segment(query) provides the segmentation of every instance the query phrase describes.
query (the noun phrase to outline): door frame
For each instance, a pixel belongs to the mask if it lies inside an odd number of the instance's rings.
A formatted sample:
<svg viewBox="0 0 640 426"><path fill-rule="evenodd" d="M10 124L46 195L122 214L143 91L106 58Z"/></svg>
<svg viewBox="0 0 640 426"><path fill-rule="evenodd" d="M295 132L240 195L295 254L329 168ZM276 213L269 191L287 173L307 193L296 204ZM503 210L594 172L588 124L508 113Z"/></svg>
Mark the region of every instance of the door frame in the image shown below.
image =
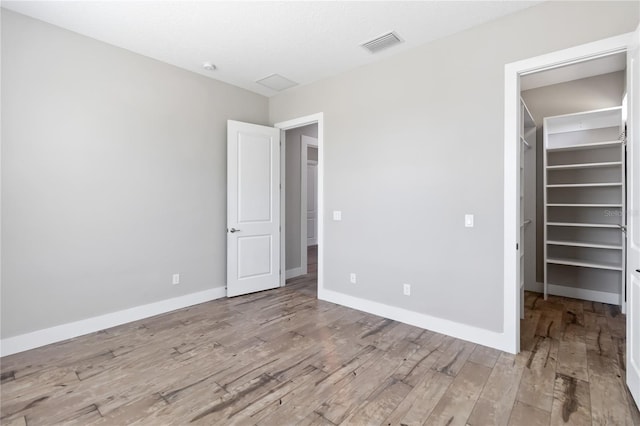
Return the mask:
<svg viewBox="0 0 640 426"><path fill-rule="evenodd" d="M307 190L308 154L308 147L314 147L318 150L318 142L312 143L305 140L305 138L316 139L305 135L301 135L301 173L300 177L301 199L301 219L300 226L301 244L300 249L301 267L303 274L308 274L308 260L307 239L308 235L307 230L307 205L308 197Z"/></svg>
<svg viewBox="0 0 640 426"><path fill-rule="evenodd" d="M285 176L286 171L284 165L286 141L285 136L286 130L301 127L312 124L317 124L318 128L318 187L317 199L318 203L318 249L317 274L318 296L324 288L323 283L323 271L324 211L324 152L323 148L324 144L324 121L323 112L317 113L284 121L275 123L274 127L280 129L281 133L281 145L280 154L283 166L281 168L281 194L285 192ZM284 288L286 280L285 274L286 268L285 243L285 225L286 221L285 214L285 197L281 196L281 241L280 245L281 261L281 267L280 286ZM304 227L304 234L306 238L306 227Z"/></svg>
<svg viewBox="0 0 640 426"><path fill-rule="evenodd" d="M504 107L504 143L503 147L504 161L504 225L503 248L504 267L503 330L503 349L509 352L517 354L520 350L520 294L518 281L520 265L517 247L522 243L519 239L519 209L520 187L519 176L521 144L515 142L519 140L520 116L519 112L520 94L520 76L574 63L582 62L615 53L626 52L633 32L616 36L530 58L510 63L505 65Z"/></svg>
<svg viewBox="0 0 640 426"><path fill-rule="evenodd" d="M315 188L316 204L315 208L316 214L315 223L316 221L316 229L315 244L311 245L317 245L317 174L318 160L307 160L307 188L308 186L308 180L309 172L308 174L309 167L315 167ZM308 226L307 225L307 237L306 246L308 249L309 245L308 230ZM308 208L307 211L307 217L306 219L308 223ZM308 191L307 193L307 202L308 200ZM317 146L318 145L312 145Z"/></svg>

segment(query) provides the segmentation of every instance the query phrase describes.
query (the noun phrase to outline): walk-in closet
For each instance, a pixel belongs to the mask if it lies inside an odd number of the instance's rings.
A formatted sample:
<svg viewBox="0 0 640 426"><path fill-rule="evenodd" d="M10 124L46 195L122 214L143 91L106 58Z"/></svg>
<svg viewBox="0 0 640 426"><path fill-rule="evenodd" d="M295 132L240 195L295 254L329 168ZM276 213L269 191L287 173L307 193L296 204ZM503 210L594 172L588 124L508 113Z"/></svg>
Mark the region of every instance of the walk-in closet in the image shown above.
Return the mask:
<svg viewBox="0 0 640 426"><path fill-rule="evenodd" d="M626 66L625 53L621 53L521 77L521 197L520 209L521 227L521 289L548 295L555 295L618 305L625 311L625 203L626 199L625 176L625 121L623 104L626 92L625 72Z"/></svg>

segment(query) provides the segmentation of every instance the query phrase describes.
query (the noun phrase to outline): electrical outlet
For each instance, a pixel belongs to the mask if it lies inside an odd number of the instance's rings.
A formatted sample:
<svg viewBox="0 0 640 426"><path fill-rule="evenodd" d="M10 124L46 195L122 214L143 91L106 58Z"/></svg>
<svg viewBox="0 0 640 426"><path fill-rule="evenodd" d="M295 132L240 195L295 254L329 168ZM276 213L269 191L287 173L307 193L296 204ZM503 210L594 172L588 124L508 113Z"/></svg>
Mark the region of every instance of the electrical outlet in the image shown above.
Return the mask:
<svg viewBox="0 0 640 426"><path fill-rule="evenodd" d="M354 284L357 282L356 275L355 273L350 273L350 282Z"/></svg>
<svg viewBox="0 0 640 426"><path fill-rule="evenodd" d="M404 283L406 284L403 284L403 292L405 296L410 296L411 292L411 286L412 285Z"/></svg>
<svg viewBox="0 0 640 426"><path fill-rule="evenodd" d="M179 284L180 282L180 275L176 273L172 275L172 284L175 285Z"/></svg>

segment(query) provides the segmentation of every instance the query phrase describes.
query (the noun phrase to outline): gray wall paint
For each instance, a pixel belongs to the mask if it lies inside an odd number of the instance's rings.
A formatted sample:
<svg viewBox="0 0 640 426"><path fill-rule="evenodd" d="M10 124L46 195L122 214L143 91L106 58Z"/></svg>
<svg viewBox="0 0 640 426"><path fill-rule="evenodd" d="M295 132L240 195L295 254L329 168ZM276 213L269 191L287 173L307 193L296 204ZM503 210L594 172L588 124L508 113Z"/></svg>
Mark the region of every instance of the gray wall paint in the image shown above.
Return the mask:
<svg viewBox="0 0 640 426"><path fill-rule="evenodd" d="M301 267L301 189L300 184L301 174L301 136L304 135L317 138L318 133L317 124L313 124L306 126L297 128L286 131L285 141L286 139L286 165L285 172L286 178L285 190L286 198L285 202L286 208L285 225L286 251L286 256L285 265L287 270Z"/></svg>
<svg viewBox="0 0 640 426"><path fill-rule="evenodd" d="M543 243L544 235L543 178L543 133L542 126L544 117L598 109L621 105L622 98L625 88L625 71L621 71L553 85L524 91L521 95L533 117L537 127L536 139L537 143L537 172L536 179L537 199L541 201L536 204L537 213L536 240L536 280L542 283L544 279L544 247Z"/></svg>
<svg viewBox="0 0 640 426"><path fill-rule="evenodd" d="M638 2L548 2L364 67L315 83L290 90L269 99L271 123L320 112L324 113L325 226L324 231L324 286L334 291L494 331L503 331L503 162L504 64L514 61L634 30L639 20ZM476 228L464 228L464 213L475 213ZM402 283L412 283L412 297L402 296ZM332 210L342 210L342 222L330 221ZM358 273L358 285L349 284L349 272Z"/></svg>
<svg viewBox="0 0 640 426"><path fill-rule="evenodd" d="M5 10L2 14L2 317L2 338L225 285L226 239L226 119L233 119L263 124L269 123L267 98ZM171 286L171 273L181 273L181 285Z"/></svg>
<svg viewBox="0 0 640 426"><path fill-rule="evenodd" d="M228 118L258 123L276 122L321 111L325 112L326 216L332 209L343 209L343 222L326 221L325 285L333 290L492 330L502 329L502 189L503 67L505 63L633 30L638 22L638 2L549 2L338 76L292 90L268 100L260 96L7 11L2 10L2 338L224 285L225 239L225 125ZM462 228L463 214L476 213L476 229ZM411 299L401 296L401 282L413 283ZM180 271L183 284L170 286L170 274ZM348 272L358 272L358 287L348 284Z"/></svg>

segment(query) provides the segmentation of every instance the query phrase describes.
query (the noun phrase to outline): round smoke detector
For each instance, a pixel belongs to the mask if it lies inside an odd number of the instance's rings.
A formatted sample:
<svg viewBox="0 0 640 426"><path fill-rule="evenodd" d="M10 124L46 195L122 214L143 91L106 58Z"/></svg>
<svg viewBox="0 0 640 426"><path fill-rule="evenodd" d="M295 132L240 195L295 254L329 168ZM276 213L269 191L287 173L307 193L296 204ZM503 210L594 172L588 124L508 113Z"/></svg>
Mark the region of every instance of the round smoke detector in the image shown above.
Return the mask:
<svg viewBox="0 0 640 426"><path fill-rule="evenodd" d="M203 68L208 71L212 71L216 70L217 67L213 64L209 62L205 62L204 64L203 62Z"/></svg>

